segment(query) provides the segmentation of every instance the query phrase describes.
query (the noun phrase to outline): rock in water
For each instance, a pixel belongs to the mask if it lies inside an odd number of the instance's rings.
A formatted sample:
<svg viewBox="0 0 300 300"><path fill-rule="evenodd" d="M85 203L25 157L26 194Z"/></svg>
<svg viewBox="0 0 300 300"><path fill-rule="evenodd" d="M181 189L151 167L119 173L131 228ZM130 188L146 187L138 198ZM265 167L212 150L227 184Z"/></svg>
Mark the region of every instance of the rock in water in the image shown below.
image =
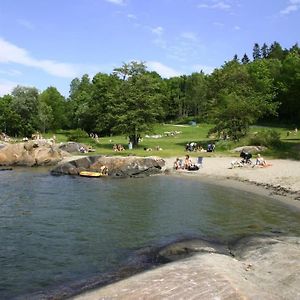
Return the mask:
<svg viewBox="0 0 300 300"><path fill-rule="evenodd" d="M162 168L165 164L164 160L154 157L119 157L115 156L111 157L105 156L92 156L88 157L85 157L59 165L51 171L51 174L56 175L65 174L74 175L78 175L82 171L86 171L101 172L101 168L105 165L108 169L108 175L115 177L139 177L148 176L153 174L157 174L162 172Z"/></svg>

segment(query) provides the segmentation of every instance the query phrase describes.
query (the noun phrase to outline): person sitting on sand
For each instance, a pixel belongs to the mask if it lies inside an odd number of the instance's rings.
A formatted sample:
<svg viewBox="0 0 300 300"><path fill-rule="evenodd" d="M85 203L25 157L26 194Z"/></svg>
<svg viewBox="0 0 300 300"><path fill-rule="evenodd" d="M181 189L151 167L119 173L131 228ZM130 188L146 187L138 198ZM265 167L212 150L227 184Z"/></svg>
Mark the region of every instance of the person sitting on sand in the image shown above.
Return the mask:
<svg viewBox="0 0 300 300"><path fill-rule="evenodd" d="M265 159L259 154L258 153L255 165L263 166L267 166L267 163Z"/></svg>
<svg viewBox="0 0 300 300"><path fill-rule="evenodd" d="M174 163L174 169L177 170L182 168L182 160L181 160L178 158L177 157Z"/></svg>
<svg viewBox="0 0 300 300"><path fill-rule="evenodd" d="M189 169L189 168L192 164L192 162L189 155L186 155L185 158L184 165L184 169Z"/></svg>

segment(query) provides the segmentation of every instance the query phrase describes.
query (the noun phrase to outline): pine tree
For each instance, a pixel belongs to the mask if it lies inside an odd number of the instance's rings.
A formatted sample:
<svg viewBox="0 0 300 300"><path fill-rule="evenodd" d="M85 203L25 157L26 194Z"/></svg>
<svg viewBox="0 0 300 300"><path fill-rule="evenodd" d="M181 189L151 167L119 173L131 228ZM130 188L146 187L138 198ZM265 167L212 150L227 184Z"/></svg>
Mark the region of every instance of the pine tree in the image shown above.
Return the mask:
<svg viewBox="0 0 300 300"><path fill-rule="evenodd" d="M255 43L253 49L253 57L254 61L260 59L261 59L261 51L260 47L258 43Z"/></svg>
<svg viewBox="0 0 300 300"><path fill-rule="evenodd" d="M233 61L239 62L238 55L236 53L233 58Z"/></svg>
<svg viewBox="0 0 300 300"><path fill-rule="evenodd" d="M261 48L261 52L262 58L268 58L269 54L269 49L266 43L265 42Z"/></svg>
<svg viewBox="0 0 300 300"><path fill-rule="evenodd" d="M245 53L241 61L242 61L242 64L247 64L251 61L250 60L246 53Z"/></svg>

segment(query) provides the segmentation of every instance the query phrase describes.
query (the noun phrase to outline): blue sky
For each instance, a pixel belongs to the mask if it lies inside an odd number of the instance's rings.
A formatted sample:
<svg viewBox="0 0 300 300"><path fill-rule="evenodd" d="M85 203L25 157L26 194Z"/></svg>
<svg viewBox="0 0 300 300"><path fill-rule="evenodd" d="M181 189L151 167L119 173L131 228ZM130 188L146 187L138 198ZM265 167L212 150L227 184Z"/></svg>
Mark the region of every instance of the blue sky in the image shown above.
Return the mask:
<svg viewBox="0 0 300 300"><path fill-rule="evenodd" d="M154 70L164 77L170 77L202 70L207 73L229 60L236 54L240 57L246 52L251 58L253 45L257 42L261 45L265 42L269 45L276 40L285 48L289 48L299 40L300 26L300 0L0 0L0 95L7 93L16 85L35 86L41 91L50 86L55 86L63 95L68 96L70 82L73 78L81 76L86 73L92 76L98 72L110 73L114 68L132 60L145 61L149 70Z"/></svg>

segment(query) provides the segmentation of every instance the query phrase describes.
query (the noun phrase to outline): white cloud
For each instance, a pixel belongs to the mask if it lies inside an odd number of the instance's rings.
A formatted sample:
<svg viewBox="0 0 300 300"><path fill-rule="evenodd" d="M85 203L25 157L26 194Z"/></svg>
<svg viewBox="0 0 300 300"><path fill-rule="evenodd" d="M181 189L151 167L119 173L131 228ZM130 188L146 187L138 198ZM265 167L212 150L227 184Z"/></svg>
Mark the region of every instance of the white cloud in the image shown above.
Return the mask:
<svg viewBox="0 0 300 300"><path fill-rule="evenodd" d="M280 14L285 15L287 15L293 12L295 12L299 10L300 6L300 0L289 0L287 5L284 9L280 11Z"/></svg>
<svg viewBox="0 0 300 300"><path fill-rule="evenodd" d="M234 30L240 30L242 28L240 26L236 25L235 27L234 25Z"/></svg>
<svg viewBox="0 0 300 300"><path fill-rule="evenodd" d="M127 17L130 19L132 19L136 20L137 19L136 15L132 14L127 14Z"/></svg>
<svg viewBox="0 0 300 300"><path fill-rule="evenodd" d="M0 96L2 96L6 94L10 94L12 92L13 88L17 86L18 84L18 83L10 81L4 80L3 81L0 77Z"/></svg>
<svg viewBox="0 0 300 300"><path fill-rule="evenodd" d="M57 62L52 60L43 60L37 59L31 56L28 51L13 44L5 40L0 37L0 63L14 63L30 67L41 69L47 73L59 77L71 78L76 76L77 72L75 65L64 63Z"/></svg>
<svg viewBox="0 0 300 300"><path fill-rule="evenodd" d="M14 69L10 69L8 70L0 70L0 74L8 76L13 76L13 77L17 76L22 75L22 72L18 70Z"/></svg>
<svg viewBox="0 0 300 300"><path fill-rule="evenodd" d="M224 23L218 22L213 22L213 25L219 28L223 28L224 27Z"/></svg>
<svg viewBox="0 0 300 300"><path fill-rule="evenodd" d="M178 76L180 76L182 73L179 72L174 69L163 64L157 61L149 61L151 62L147 62L146 64L150 70L155 71L162 76L162 77L167 78Z"/></svg>
<svg viewBox="0 0 300 300"><path fill-rule="evenodd" d="M231 5L222 1L217 1L219 2L216 2L212 4L202 3L197 6L199 8L205 8L214 9L225 10L229 10L231 7Z"/></svg>
<svg viewBox="0 0 300 300"><path fill-rule="evenodd" d="M163 27L159 26L153 28L149 28L151 31L156 37L153 41L156 46L163 48L161 49L166 49L167 47L167 43L163 36L164 31Z"/></svg>
<svg viewBox="0 0 300 300"><path fill-rule="evenodd" d="M203 4L200 4L196 7L201 8L209 8L211 7L207 4L201 3Z"/></svg>
<svg viewBox="0 0 300 300"><path fill-rule="evenodd" d="M197 34L193 32L183 32L181 35L182 38L193 41L197 41Z"/></svg>
<svg viewBox="0 0 300 300"><path fill-rule="evenodd" d="M194 71L198 72L202 71L206 74L210 74L214 71L215 67L204 65L203 65L197 64L199 65L194 65L193 68Z"/></svg>
<svg viewBox="0 0 300 300"><path fill-rule="evenodd" d="M29 21L24 19L18 19L17 22L18 24L27 29L32 30L34 29L34 25Z"/></svg>
<svg viewBox="0 0 300 300"><path fill-rule="evenodd" d="M125 1L123 0L104 0L113 4L120 5L124 5L125 3Z"/></svg>
<svg viewBox="0 0 300 300"><path fill-rule="evenodd" d="M154 28L152 28L151 31L153 34L160 36L163 34L164 29L160 26Z"/></svg>

